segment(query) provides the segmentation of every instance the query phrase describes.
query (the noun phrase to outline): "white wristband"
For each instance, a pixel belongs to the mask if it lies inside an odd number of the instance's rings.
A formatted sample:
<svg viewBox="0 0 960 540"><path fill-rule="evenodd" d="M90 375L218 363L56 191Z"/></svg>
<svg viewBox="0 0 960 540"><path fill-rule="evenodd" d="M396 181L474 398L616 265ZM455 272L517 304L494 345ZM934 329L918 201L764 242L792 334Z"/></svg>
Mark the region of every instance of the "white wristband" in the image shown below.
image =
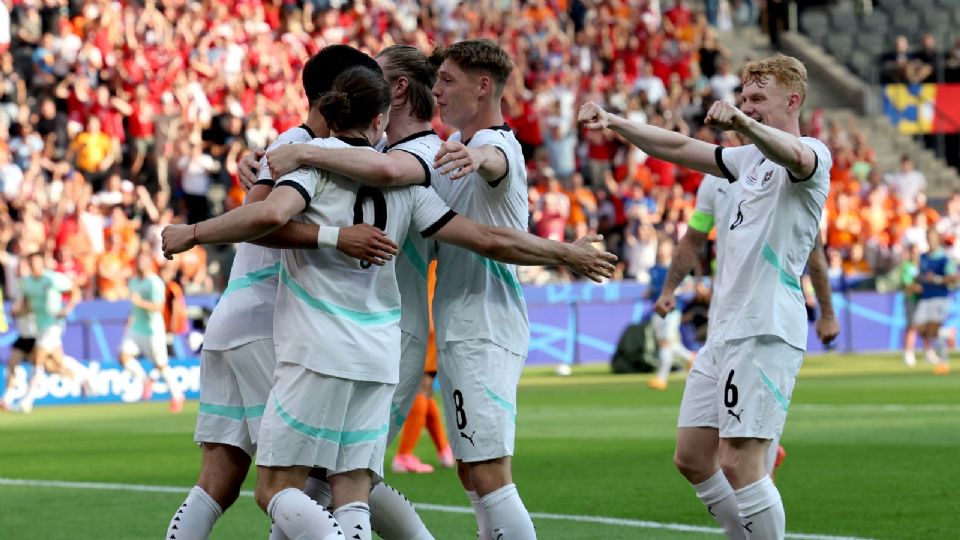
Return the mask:
<svg viewBox="0 0 960 540"><path fill-rule="evenodd" d="M318 248L331 247L336 248L338 242L339 232L339 227L324 226L320 226L317 238L317 242Z"/></svg>

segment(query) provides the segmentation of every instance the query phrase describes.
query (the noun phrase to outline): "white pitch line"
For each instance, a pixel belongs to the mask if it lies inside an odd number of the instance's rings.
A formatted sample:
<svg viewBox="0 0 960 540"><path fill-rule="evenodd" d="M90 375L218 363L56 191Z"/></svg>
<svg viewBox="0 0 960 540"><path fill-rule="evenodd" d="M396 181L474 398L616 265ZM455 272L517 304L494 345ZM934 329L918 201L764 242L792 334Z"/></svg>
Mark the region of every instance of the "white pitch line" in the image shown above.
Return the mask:
<svg viewBox="0 0 960 540"><path fill-rule="evenodd" d="M0 477L0 486L33 487L140 492L186 494L192 488L173 486L161 486L115 483L77 482L46 480L16 479ZM683 532L692 532L722 535L723 531L718 528L607 517L531 512L531 518L539 519L567 521L636 528L668 530ZM423 503L413 503L418 510L462 514L474 514L473 508ZM800 540L870 540L866 538L795 533L787 533L785 537ZM243 490L240 496L253 497L253 491Z"/></svg>

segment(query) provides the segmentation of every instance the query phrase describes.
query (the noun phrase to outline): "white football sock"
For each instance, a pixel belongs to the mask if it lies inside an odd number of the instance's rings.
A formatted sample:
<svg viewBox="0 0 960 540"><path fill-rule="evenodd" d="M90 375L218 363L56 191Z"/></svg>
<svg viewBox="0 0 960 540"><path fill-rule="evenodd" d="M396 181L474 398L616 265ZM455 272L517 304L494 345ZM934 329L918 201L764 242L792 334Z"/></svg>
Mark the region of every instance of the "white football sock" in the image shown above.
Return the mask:
<svg viewBox="0 0 960 540"><path fill-rule="evenodd" d="M206 540L218 518L222 515L222 510L219 504L199 486L194 486L181 506L174 515L169 525L165 538L167 540Z"/></svg>
<svg viewBox="0 0 960 540"><path fill-rule="evenodd" d="M762 479L735 492L740 518L748 540L782 540L785 536L785 512L780 495L769 476L764 476Z"/></svg>
<svg viewBox="0 0 960 540"><path fill-rule="evenodd" d="M343 538L347 540L372 540L370 507L366 503L358 502L352 502L344 505L336 509L333 515L340 524L343 532Z"/></svg>
<svg viewBox="0 0 960 540"><path fill-rule="evenodd" d="M487 514L494 538L506 540L536 540L536 534L534 526L527 510L524 506L515 485L509 484L485 496L480 500Z"/></svg>
<svg viewBox="0 0 960 540"><path fill-rule="evenodd" d="M670 373L672 367L674 354L673 347L668 346L666 347L662 347L659 351L659 365L657 374L657 378L666 381Z"/></svg>
<svg viewBox="0 0 960 540"><path fill-rule="evenodd" d="M466 493L474 510L478 526L478 540L492 540L492 529L488 515L481 502L481 498L476 491L467 491Z"/></svg>
<svg viewBox="0 0 960 540"><path fill-rule="evenodd" d="M405 496L383 482L379 482L373 486L370 493L369 500L371 528L384 540L434 540L410 502Z"/></svg>
<svg viewBox="0 0 960 540"><path fill-rule="evenodd" d="M737 501L735 493L722 471L718 470L712 477L702 483L693 485L697 496L706 507L709 512L723 529L728 539L735 540L742 540L746 538L738 513Z"/></svg>
<svg viewBox="0 0 960 540"><path fill-rule="evenodd" d="M295 488L287 488L277 493L271 500L268 506L268 514L274 523L274 527L279 527L287 537L293 540L335 540L338 536L342 540L343 536L339 525L333 516L300 490Z"/></svg>

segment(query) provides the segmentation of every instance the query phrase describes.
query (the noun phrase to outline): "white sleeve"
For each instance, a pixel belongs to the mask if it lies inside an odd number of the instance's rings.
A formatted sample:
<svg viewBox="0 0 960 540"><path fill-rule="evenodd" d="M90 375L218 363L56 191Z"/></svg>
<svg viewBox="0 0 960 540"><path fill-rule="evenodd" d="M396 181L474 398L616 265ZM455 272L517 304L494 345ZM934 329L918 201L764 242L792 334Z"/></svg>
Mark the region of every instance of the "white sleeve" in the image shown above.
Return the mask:
<svg viewBox="0 0 960 540"><path fill-rule="evenodd" d="M285 144L291 144L306 143L312 140L310 134L299 125L286 131L278 136L276 140L269 145L266 151L269 152ZM274 185L270 171L267 162L266 155L261 160L257 184L261 183L269 185Z"/></svg>
<svg viewBox="0 0 960 540"><path fill-rule="evenodd" d="M505 158L507 165L506 172L502 178L487 183L494 188L504 183L510 183L502 181L514 176L518 172L522 171L525 172L525 164L521 154L518 149L519 145L514 142L512 136L508 137L506 131L495 129L485 129L476 133L470 141L469 147L478 147L486 145L494 146Z"/></svg>
<svg viewBox="0 0 960 540"><path fill-rule="evenodd" d="M727 180L732 183L737 181L745 167L757 151L754 144L737 147L727 147L717 146L715 152L715 158L718 166Z"/></svg>
<svg viewBox="0 0 960 540"><path fill-rule="evenodd" d="M414 186L410 188L413 202L412 215L413 226L419 231L424 238L428 238L439 230L457 215L443 201L432 188Z"/></svg>
<svg viewBox="0 0 960 540"><path fill-rule="evenodd" d="M696 197L696 203L695 210L704 214L711 216L715 216L715 201L717 189L721 183L726 181L713 175L705 175L697 190Z"/></svg>
<svg viewBox="0 0 960 540"><path fill-rule="evenodd" d="M814 138L804 137L800 141L807 146L814 152L816 161L814 169L807 178L798 179L788 172L789 177L791 182L797 184L804 184L808 186L829 189L830 181L830 171L832 167L832 157L829 150L824 143Z"/></svg>
<svg viewBox="0 0 960 540"><path fill-rule="evenodd" d="M322 180L321 171L311 167L301 167L301 168L281 176L273 189L276 189L282 186L287 186L297 190L304 199L306 206L309 206L313 198L319 190Z"/></svg>

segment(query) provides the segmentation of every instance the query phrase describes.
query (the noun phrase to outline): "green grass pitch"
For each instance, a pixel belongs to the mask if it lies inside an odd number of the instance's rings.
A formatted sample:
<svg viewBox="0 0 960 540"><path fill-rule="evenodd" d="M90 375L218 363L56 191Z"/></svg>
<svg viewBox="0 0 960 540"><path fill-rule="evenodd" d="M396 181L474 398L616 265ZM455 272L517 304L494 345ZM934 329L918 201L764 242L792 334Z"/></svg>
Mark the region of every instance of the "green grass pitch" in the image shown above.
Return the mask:
<svg viewBox="0 0 960 540"><path fill-rule="evenodd" d="M797 538L850 537L896 539L960 539L960 373L936 378L925 365L908 371L896 356L811 356L804 365L792 403L783 442L789 454L776 479L786 504L788 529ZM647 376L612 376L602 366L577 368L571 378L558 378L546 369L527 370L520 389L515 481L543 539L721 538L701 528L716 528L688 485L672 467L676 414L683 386L681 377L675 375L666 393L647 389ZM169 519L196 478L200 454L191 439L196 408L194 401L179 415L167 415L165 403L37 408L32 415L0 414L0 539L161 539ZM426 504L420 515L438 539L475 539L473 514L455 511L469 506L452 470L440 470L430 475L388 475L388 481L415 502ZM213 539L266 538L269 522L249 496L242 497L215 526ZM96 486L12 484L11 479L182 487L182 492L154 492ZM426 433L417 452L429 463L438 464ZM611 518L602 523L583 520L585 516ZM253 474L244 488L253 489Z"/></svg>

